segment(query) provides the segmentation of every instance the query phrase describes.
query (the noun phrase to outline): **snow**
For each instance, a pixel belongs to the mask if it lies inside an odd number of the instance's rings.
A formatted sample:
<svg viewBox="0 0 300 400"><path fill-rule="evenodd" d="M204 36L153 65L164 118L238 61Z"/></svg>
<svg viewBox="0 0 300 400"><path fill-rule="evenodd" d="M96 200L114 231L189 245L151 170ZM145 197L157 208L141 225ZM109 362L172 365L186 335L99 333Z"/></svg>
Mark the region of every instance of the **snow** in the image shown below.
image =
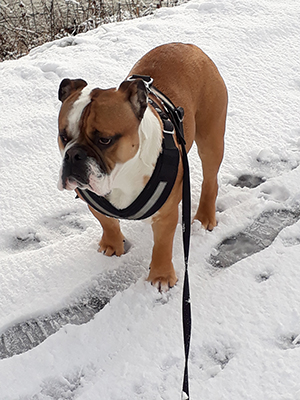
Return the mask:
<svg viewBox="0 0 300 400"><path fill-rule="evenodd" d="M161 8L153 16L103 26L95 31L45 44L17 61L6 61L1 64L0 166L1 172L0 285L0 331L3 347L7 339L5 332L31 319L52 315L77 302L94 288L112 300L87 323L63 325L38 345L27 351L0 360L0 400L78 399L82 400L173 399L180 398L184 364L181 313L182 284L184 267L180 223L174 241L174 263L180 283L168 293L160 294L146 282L151 253L152 239L150 226L141 222L122 222L123 231L131 245L128 253L119 258L108 258L96 251L102 230L84 205L72 193L57 191L60 156L57 144L58 85L63 78L83 78L90 84L105 88L119 85L135 62L150 49L163 43L174 41L194 43L203 49L217 65L228 87L229 99L225 155L219 177L220 186L217 208L218 225L213 232L205 232L197 222L193 224L189 268L193 322L190 358L190 399L223 400L300 400L299 364L300 350L300 223L297 218L300 213L300 118L299 1L244 0L208 1L193 0L176 8ZM244 249L238 247L224 255L232 260L229 268L218 268L209 261L223 250L221 244L244 232L262 242L262 247L235 262L234 253L243 254ZM200 164L194 147L190 154L193 209L195 213L201 185ZM236 184L244 174L260 185L250 188ZM263 240L277 228L275 239L267 246ZM286 213L286 221L275 219L279 209ZM114 288L114 273L121 289ZM266 223L257 223L262 215Z"/></svg>

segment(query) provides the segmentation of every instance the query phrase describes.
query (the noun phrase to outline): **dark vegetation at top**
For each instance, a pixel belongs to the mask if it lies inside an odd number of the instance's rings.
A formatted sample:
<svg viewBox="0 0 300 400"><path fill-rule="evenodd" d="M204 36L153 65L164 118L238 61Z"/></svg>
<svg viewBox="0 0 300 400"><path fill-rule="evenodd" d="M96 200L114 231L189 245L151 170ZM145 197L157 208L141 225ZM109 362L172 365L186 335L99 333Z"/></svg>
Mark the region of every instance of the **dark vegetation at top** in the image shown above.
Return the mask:
<svg viewBox="0 0 300 400"><path fill-rule="evenodd" d="M0 0L0 61L11 59L16 59L26 54L33 48L47 42L67 36L73 36L94 29L103 24L141 17L151 14L157 8L164 6L170 7L182 3L182 0L153 0L153 2L140 0L16 0Z"/></svg>

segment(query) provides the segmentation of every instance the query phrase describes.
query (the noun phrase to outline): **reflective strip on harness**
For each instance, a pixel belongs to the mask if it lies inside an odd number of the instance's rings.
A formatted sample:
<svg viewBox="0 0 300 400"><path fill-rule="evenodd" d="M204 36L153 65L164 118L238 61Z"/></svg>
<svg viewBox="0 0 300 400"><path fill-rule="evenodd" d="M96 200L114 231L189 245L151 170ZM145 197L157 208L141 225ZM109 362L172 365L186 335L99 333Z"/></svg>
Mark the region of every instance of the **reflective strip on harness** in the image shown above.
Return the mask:
<svg viewBox="0 0 300 400"><path fill-rule="evenodd" d="M80 192L81 195L88 204L97 211L111 217L115 217L115 215L111 213L104 208L95 200L93 198L90 194L90 192L86 190L80 190L76 189Z"/></svg>
<svg viewBox="0 0 300 400"><path fill-rule="evenodd" d="M167 182L160 182L157 187L153 195L152 196L142 209L134 215L129 218L130 219L136 220L140 219L143 215L147 214L149 211L154 205L158 200L163 192L167 184Z"/></svg>
<svg viewBox="0 0 300 400"><path fill-rule="evenodd" d="M101 207L100 202L95 201L91 195L91 192L85 190L85 191L80 190L81 195L87 202L91 206L97 211L108 216L116 218L125 218L131 220L137 220L142 219L144 215L146 215L159 199L167 185L167 182L160 182L157 187L153 194L145 205L137 212L133 215L128 216L124 217L118 213L119 214L114 214L110 212L105 208Z"/></svg>

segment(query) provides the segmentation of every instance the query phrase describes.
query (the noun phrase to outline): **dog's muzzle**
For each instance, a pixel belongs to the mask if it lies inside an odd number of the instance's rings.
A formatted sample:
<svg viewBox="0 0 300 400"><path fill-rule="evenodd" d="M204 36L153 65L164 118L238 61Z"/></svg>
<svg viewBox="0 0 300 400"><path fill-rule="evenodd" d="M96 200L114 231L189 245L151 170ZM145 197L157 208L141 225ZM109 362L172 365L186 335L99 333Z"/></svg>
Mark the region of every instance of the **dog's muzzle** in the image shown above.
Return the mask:
<svg viewBox="0 0 300 400"><path fill-rule="evenodd" d="M75 144L68 149L65 153L63 161L62 170L62 185L65 190L68 182L73 183L77 183L79 187L88 185L89 181L88 170L89 172L88 163L88 154L86 150L81 146Z"/></svg>

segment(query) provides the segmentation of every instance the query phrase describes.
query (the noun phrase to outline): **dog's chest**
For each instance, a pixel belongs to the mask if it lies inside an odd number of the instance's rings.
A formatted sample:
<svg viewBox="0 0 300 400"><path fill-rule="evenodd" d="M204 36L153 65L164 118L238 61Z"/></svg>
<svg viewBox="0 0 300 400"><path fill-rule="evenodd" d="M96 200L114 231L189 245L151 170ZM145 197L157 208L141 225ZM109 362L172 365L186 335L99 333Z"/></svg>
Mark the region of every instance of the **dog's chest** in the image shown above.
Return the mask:
<svg viewBox="0 0 300 400"><path fill-rule="evenodd" d="M127 207L136 199L143 189L145 185L144 182L148 180L152 174L153 168L147 168L139 162L133 162L131 163L127 163L126 167L122 168L122 169L113 183L114 187L108 196L108 200L118 209L122 209Z"/></svg>
<svg viewBox="0 0 300 400"><path fill-rule="evenodd" d="M140 144L138 152L133 158L122 165L116 165L112 173L112 189L107 199L117 208L122 209L129 206L138 196L144 188L151 176L155 167L162 145L162 137L161 126L157 118L148 107L140 124L139 133Z"/></svg>

